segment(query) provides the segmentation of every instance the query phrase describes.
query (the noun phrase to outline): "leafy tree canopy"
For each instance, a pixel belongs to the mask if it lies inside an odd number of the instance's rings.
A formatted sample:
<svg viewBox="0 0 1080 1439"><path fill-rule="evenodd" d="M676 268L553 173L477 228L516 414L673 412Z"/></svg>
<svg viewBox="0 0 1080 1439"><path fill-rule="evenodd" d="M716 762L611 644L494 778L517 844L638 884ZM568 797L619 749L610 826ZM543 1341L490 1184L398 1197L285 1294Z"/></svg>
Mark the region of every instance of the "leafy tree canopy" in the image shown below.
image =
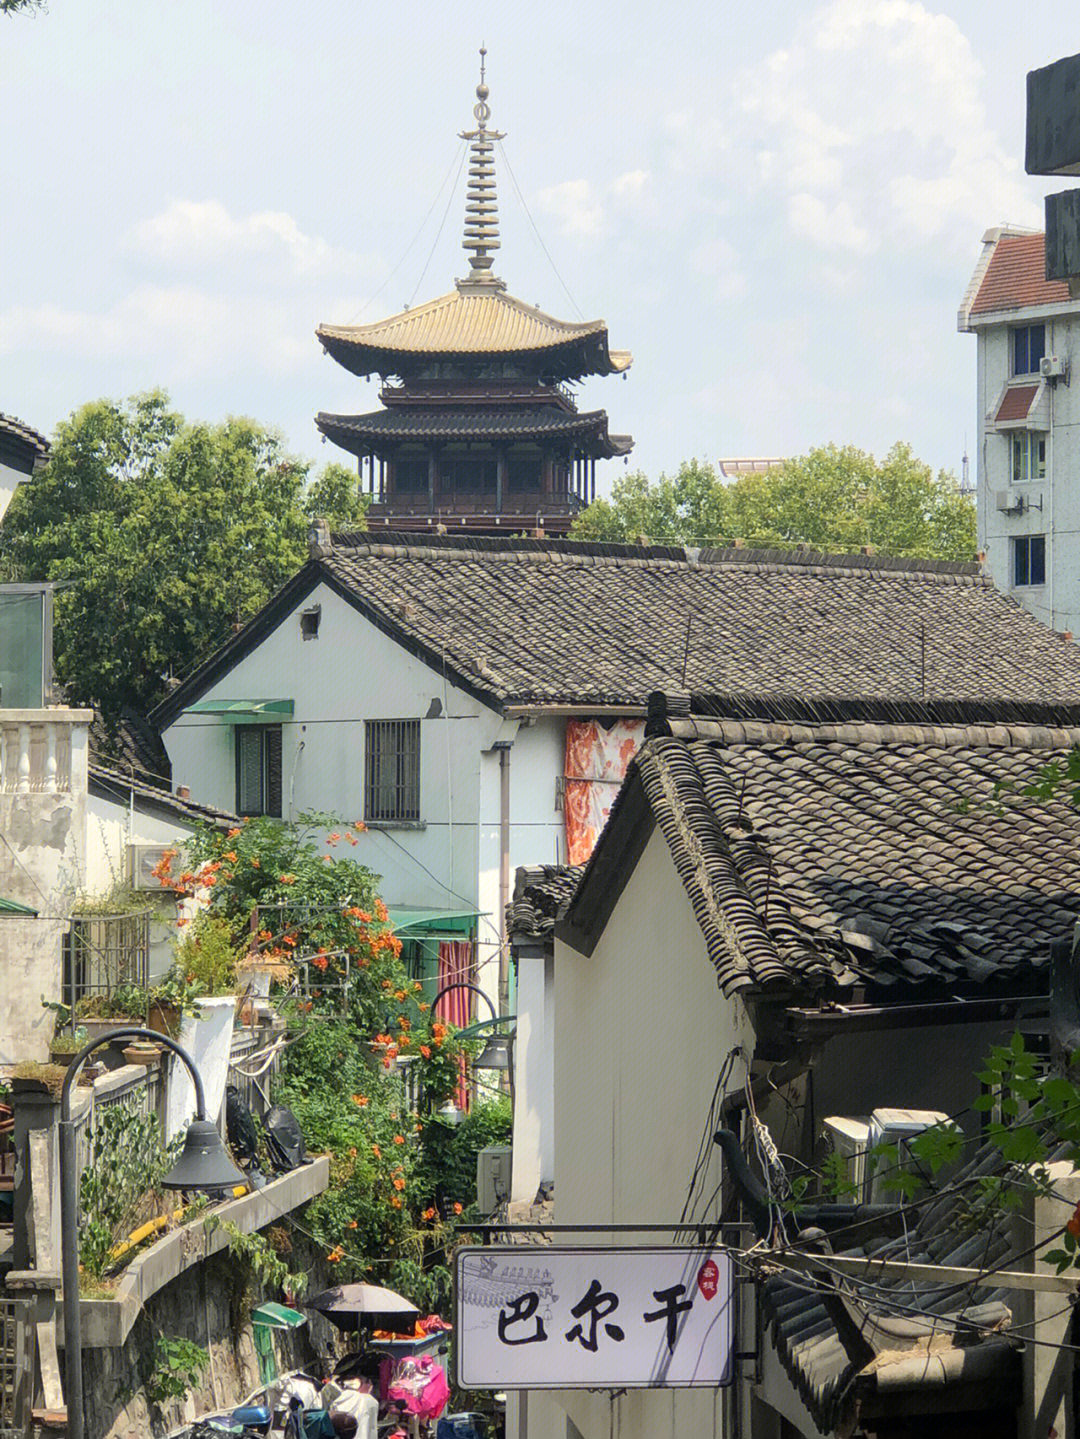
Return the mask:
<svg viewBox="0 0 1080 1439"><path fill-rule="evenodd" d="M278 434L246 418L230 418L217 425L189 423L171 408L166 393L154 391L121 404L103 399L86 405L58 425L46 470L17 490L0 527L0 576L14 580L64 581L56 600L55 671L73 703L97 702L109 717L129 706L143 711L160 697L165 676L182 673L256 611L304 560L307 519L317 505L330 500L352 528L363 524L358 487L350 493L343 465L329 465L306 493L307 465L286 454Z"/></svg>
<svg viewBox="0 0 1080 1439"><path fill-rule="evenodd" d="M571 533L574 538L630 542L642 535L654 542L714 542L740 539L750 546L785 548L803 542L823 551L848 552L868 546L890 555L969 560L976 547L975 510L950 472L934 473L902 443L895 444L882 462L854 447L824 446L787 461L769 473L745 475L725 484L711 465L694 460L682 464L674 478L663 474L654 484L642 472L628 474L615 484L611 500L597 500L577 517Z"/></svg>

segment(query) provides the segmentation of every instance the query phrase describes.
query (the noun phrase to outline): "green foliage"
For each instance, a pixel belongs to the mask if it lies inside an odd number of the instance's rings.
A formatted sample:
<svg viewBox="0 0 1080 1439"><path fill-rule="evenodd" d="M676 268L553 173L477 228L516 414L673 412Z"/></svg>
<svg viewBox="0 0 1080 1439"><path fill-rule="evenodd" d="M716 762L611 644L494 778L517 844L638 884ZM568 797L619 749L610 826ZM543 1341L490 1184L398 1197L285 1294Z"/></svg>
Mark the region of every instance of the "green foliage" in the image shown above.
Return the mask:
<svg viewBox="0 0 1080 1439"><path fill-rule="evenodd" d="M157 1118L152 1114L142 1114L117 1104L97 1114L92 1134L91 1160L81 1174L79 1196L82 1219L79 1238L80 1263L88 1275L99 1279L110 1266L112 1250L140 1223L160 1212L162 1201L161 1183L176 1159L183 1141L181 1135L169 1146L163 1148Z"/></svg>
<svg viewBox="0 0 1080 1439"><path fill-rule="evenodd" d="M202 912L175 946L175 966L199 995L210 996L228 995L235 992L237 963L240 956L233 935L232 927L226 919Z"/></svg>
<svg viewBox="0 0 1080 1439"><path fill-rule="evenodd" d="M170 1399L182 1399L199 1383L202 1375L209 1365L210 1357L207 1350L184 1337L159 1335L144 1357L145 1361L140 1375L143 1389L150 1403L159 1406Z"/></svg>
<svg viewBox="0 0 1080 1439"><path fill-rule="evenodd" d="M367 529L366 514L370 498L361 491L358 472L338 462L329 462L308 487L303 498L304 513L311 519L326 518L332 531L354 531Z"/></svg>
<svg viewBox="0 0 1080 1439"><path fill-rule="evenodd" d="M753 547L787 547L804 542L822 551L851 552L868 545L884 554L952 559L971 559L976 543L974 508L949 472L935 474L902 443L896 443L882 462L854 447L824 446L787 461L771 472L741 476L725 485L711 466L695 460L683 464L674 478L663 475L653 484L641 473L628 474L614 485L612 501L597 500L576 518L571 533L573 538L628 541L720 543L738 539Z"/></svg>
<svg viewBox="0 0 1080 1439"><path fill-rule="evenodd" d="M230 418L218 425L186 423L158 390L120 404L104 399L86 405L58 425L47 468L29 484L20 486L0 526L0 570L10 579L70 581L57 597L55 670L73 703L97 702L114 717L127 705L143 710L160 697L165 676L184 671L258 609L303 560L306 523L301 501L307 467L285 453L280 436L248 419Z"/></svg>
<svg viewBox="0 0 1080 1439"><path fill-rule="evenodd" d="M228 1237L228 1254L248 1269L252 1275L268 1287L285 1289L298 1296L307 1288L307 1274L293 1273L265 1236L258 1233L245 1233L234 1223L212 1214L203 1219L203 1228L209 1234L219 1229Z"/></svg>

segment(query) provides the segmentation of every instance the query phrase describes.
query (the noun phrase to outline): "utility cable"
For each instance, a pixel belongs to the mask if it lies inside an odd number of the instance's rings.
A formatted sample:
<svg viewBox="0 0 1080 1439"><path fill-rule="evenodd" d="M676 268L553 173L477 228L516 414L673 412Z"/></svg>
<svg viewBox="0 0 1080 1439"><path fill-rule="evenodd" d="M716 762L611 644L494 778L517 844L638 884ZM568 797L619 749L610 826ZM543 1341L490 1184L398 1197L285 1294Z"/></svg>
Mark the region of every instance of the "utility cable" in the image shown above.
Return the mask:
<svg viewBox="0 0 1080 1439"><path fill-rule="evenodd" d="M519 187L502 143L498 142L499 151L508 173L514 190L532 228L533 232L557 279L579 319L584 322L585 317L559 272L551 255L546 246Z"/></svg>
<svg viewBox="0 0 1080 1439"><path fill-rule="evenodd" d="M462 147L461 157L454 183L451 187L444 212L429 254L416 285L410 297L406 308L410 308L422 284L444 229L457 188L457 184L465 161L465 151Z"/></svg>

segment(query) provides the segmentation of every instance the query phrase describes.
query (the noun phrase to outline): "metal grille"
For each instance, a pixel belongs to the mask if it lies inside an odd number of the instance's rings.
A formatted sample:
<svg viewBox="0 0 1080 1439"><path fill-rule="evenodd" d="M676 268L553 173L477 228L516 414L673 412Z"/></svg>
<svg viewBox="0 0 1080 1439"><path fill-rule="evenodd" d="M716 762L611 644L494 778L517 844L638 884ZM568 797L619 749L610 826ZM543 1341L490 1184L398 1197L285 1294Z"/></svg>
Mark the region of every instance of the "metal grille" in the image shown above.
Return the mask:
<svg viewBox="0 0 1080 1439"><path fill-rule="evenodd" d="M18 1311L16 1300L6 1297L0 1297L0 1439L22 1439L24 1432L22 1420L19 1390L23 1378L20 1360L21 1337L17 1320Z"/></svg>
<svg viewBox="0 0 1080 1439"><path fill-rule="evenodd" d="M420 720L381 720L366 722L365 799L365 818L371 821L418 821L420 817Z"/></svg>
<svg viewBox="0 0 1080 1439"><path fill-rule="evenodd" d="M64 939L63 970L63 1002L70 1006L92 995L110 995L121 985L136 985L145 990L148 982L149 930L151 909L117 915L81 915L72 917L69 930Z"/></svg>

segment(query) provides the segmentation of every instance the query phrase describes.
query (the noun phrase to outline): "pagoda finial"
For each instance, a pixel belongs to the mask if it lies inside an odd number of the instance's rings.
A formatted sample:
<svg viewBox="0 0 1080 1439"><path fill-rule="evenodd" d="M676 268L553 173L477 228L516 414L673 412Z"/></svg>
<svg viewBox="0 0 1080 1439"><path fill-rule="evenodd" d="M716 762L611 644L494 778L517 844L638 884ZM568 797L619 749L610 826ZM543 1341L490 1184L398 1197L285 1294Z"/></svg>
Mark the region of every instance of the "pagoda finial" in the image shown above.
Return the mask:
<svg viewBox="0 0 1080 1439"><path fill-rule="evenodd" d="M480 285L491 288L505 289L505 284L492 273L494 251L499 248L497 203L494 161L494 141L504 139L503 133L486 129L491 113L487 100L490 92L486 82L486 46L480 46L480 81L476 88L477 103L472 110L478 127L470 132L462 132L461 138L470 141L469 178L466 200L466 210L463 248L470 257L470 272L464 279L457 282L460 288Z"/></svg>

